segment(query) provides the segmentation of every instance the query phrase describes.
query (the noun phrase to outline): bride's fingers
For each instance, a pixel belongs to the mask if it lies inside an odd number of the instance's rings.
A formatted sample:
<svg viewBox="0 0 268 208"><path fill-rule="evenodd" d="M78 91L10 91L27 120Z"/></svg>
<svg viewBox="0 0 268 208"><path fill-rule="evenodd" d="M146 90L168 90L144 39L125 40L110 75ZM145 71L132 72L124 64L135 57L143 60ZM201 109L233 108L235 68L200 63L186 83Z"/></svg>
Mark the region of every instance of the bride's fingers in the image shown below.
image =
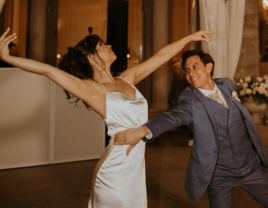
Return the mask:
<svg viewBox="0 0 268 208"><path fill-rule="evenodd" d="M13 34L5 38L4 41L5 42L9 43L13 40L14 40L15 37L17 37L15 32L14 34L13 32ZM11 40L11 41L10 42L10 40Z"/></svg>
<svg viewBox="0 0 268 208"><path fill-rule="evenodd" d="M130 145L128 149L127 150L127 154L126 152L127 156L128 156L130 152L136 145Z"/></svg>
<svg viewBox="0 0 268 208"><path fill-rule="evenodd" d="M206 33L202 34L201 37L205 38L207 40L211 41L211 40L206 34Z"/></svg>
<svg viewBox="0 0 268 208"><path fill-rule="evenodd" d="M16 36L11 37L10 39L6 40L6 43L9 44L10 43L18 37Z"/></svg>
<svg viewBox="0 0 268 208"><path fill-rule="evenodd" d="M214 34L214 32L208 31L203 31L204 33L209 34Z"/></svg>
<svg viewBox="0 0 268 208"><path fill-rule="evenodd" d="M114 141L113 144L116 145L126 145L127 143L123 141L118 142L120 141Z"/></svg>
<svg viewBox="0 0 268 208"><path fill-rule="evenodd" d="M0 38L0 41L4 40L6 36L10 30L10 28L8 28L2 35Z"/></svg>

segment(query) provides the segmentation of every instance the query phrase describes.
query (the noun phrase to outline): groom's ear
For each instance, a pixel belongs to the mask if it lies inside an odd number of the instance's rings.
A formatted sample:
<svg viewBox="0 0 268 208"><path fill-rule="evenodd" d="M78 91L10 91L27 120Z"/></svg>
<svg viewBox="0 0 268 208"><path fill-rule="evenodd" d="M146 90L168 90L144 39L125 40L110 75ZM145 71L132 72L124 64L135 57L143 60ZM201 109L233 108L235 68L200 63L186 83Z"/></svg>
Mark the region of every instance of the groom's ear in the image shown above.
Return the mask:
<svg viewBox="0 0 268 208"><path fill-rule="evenodd" d="M206 68L209 74L210 73L211 73L213 68L213 64L212 63L208 63L206 64Z"/></svg>

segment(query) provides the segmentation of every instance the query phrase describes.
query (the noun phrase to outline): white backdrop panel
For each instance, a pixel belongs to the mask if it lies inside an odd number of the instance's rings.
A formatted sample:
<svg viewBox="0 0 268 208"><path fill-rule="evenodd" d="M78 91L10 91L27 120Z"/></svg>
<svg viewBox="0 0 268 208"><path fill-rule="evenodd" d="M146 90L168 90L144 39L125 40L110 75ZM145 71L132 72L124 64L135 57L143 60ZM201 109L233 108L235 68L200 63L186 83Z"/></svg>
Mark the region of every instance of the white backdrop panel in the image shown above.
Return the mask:
<svg viewBox="0 0 268 208"><path fill-rule="evenodd" d="M51 83L47 78L12 68L0 70L0 116L0 169L19 167L38 165L46 164L49 163L49 147L50 125L50 111L51 95L50 93Z"/></svg>
<svg viewBox="0 0 268 208"><path fill-rule="evenodd" d="M54 162L58 162L73 161L100 158L102 152L105 146L105 127L104 122L100 116L92 110L89 111L80 100L78 104L79 108L73 103L69 103L70 101L66 99L66 96L62 88L56 86L55 97L56 97L55 102L55 149Z"/></svg>
<svg viewBox="0 0 268 208"><path fill-rule="evenodd" d="M105 146L105 126L103 121L100 116L93 111L88 111L81 102L78 108L73 104L69 104L62 89L43 76L28 73L16 68L2 68L0 71L0 136L0 169L4 169L31 166L91 159L99 158Z"/></svg>

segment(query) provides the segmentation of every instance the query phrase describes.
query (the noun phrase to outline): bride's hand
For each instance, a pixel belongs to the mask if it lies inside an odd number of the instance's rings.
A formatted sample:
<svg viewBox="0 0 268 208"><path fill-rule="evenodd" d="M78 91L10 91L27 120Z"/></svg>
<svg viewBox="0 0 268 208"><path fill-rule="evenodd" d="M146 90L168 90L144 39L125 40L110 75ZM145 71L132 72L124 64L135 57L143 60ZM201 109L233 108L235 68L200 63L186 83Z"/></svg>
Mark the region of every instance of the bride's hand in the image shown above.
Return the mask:
<svg viewBox="0 0 268 208"><path fill-rule="evenodd" d="M94 68L100 71L104 71L105 69L105 64L101 61L99 57L95 55L89 55L88 57L89 61L93 68Z"/></svg>
<svg viewBox="0 0 268 208"><path fill-rule="evenodd" d="M8 32L9 34L10 29L8 28L3 34L0 38L0 58L4 61L6 61L6 59L9 55L9 49L8 47L9 43L16 39L17 37L15 33L11 35L7 36Z"/></svg>
<svg viewBox="0 0 268 208"><path fill-rule="evenodd" d="M130 144L129 148L127 149L127 153L125 154L129 155L130 151L137 145L144 136L144 135L148 135L144 132L143 127L138 127L140 128L130 128L126 130L119 132L116 133L114 139L114 145L125 145Z"/></svg>
<svg viewBox="0 0 268 208"><path fill-rule="evenodd" d="M199 31L197 32L190 35L190 36L193 41L206 41L207 44L210 40L211 42L211 39L206 35L209 34L214 34L214 32L208 31Z"/></svg>

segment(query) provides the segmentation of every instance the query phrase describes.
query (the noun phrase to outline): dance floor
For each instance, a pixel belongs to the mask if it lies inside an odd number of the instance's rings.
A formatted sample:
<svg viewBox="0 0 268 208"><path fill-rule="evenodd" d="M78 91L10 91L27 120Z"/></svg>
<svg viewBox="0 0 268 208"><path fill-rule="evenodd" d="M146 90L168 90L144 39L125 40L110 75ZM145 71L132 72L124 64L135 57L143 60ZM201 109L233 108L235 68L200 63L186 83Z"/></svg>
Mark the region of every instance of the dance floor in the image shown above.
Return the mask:
<svg viewBox="0 0 268 208"><path fill-rule="evenodd" d="M91 180L93 169L97 160L88 161L26 168L7 170L0 171L0 208L86 208L88 202L91 184ZM199 201L195 202L191 201L184 188L184 183L189 156L191 151L191 147L187 147L167 145L147 145L146 154L146 163L148 202L148 208L209 208L208 196L206 192ZM238 187L234 189L233 196L232 207L239 208L257 208L261 206L243 189ZM268 148L266 150L268 154Z"/></svg>

